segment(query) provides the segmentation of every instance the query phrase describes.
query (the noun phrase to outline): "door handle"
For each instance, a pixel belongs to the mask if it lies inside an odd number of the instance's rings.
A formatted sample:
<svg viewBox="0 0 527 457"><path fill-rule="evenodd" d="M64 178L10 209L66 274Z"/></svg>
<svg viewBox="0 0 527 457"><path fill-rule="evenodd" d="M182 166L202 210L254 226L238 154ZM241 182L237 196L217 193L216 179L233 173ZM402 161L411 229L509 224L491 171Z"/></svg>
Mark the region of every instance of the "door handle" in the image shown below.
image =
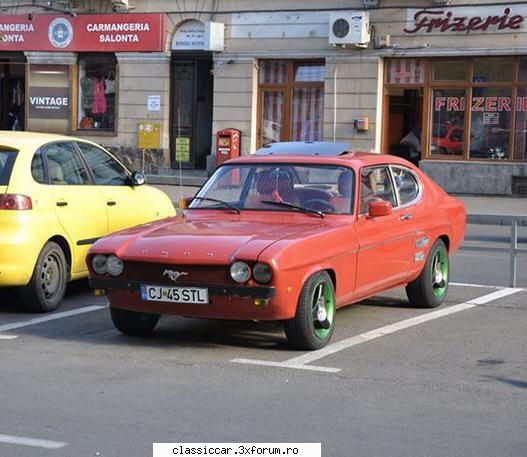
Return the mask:
<svg viewBox="0 0 527 457"><path fill-rule="evenodd" d="M115 206L117 203L114 201L107 201L107 205L110 206Z"/></svg>
<svg viewBox="0 0 527 457"><path fill-rule="evenodd" d="M60 207L64 207L68 205L68 202L64 201L58 201L60 202L56 202L56 206Z"/></svg>
<svg viewBox="0 0 527 457"><path fill-rule="evenodd" d="M406 214L400 217L401 222L402 221L408 220L412 219L413 216L410 214Z"/></svg>

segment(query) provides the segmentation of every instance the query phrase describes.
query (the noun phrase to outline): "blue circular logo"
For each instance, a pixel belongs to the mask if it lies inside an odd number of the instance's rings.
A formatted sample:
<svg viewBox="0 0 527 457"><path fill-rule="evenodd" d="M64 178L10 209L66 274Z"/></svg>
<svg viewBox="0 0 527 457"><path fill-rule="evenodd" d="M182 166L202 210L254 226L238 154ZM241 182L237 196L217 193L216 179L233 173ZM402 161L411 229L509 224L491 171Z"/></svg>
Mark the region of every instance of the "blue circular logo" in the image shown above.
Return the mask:
<svg viewBox="0 0 527 457"><path fill-rule="evenodd" d="M57 18L52 21L49 27L48 32L48 37L51 44L56 48L66 48L71 42L73 38L73 28L71 24L67 19L63 18Z"/></svg>

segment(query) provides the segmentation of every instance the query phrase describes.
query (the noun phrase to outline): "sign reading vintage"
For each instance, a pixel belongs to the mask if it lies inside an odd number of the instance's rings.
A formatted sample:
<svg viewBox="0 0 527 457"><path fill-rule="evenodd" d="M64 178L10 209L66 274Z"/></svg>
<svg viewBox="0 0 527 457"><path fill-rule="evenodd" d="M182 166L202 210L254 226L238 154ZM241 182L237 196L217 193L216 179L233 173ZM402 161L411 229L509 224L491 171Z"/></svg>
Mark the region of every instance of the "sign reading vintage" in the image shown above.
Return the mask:
<svg viewBox="0 0 527 457"><path fill-rule="evenodd" d="M107 14L105 15L79 15L75 17L60 17L48 15L36 15L30 20L27 16L13 15L0 15L0 51L86 51L97 52L140 51L160 51L164 49L165 43L165 14Z"/></svg>
<svg viewBox="0 0 527 457"><path fill-rule="evenodd" d="M492 7L470 8L436 9L409 9L407 13L407 25L403 32L410 34L438 34L451 32L468 34L479 32L515 32L525 31L525 21L524 17L527 12L527 8L519 5L513 9L512 7Z"/></svg>
<svg viewBox="0 0 527 457"><path fill-rule="evenodd" d="M29 117L33 118L50 119L69 119L69 109L70 105L69 92L69 88L45 87L31 87L29 95Z"/></svg>

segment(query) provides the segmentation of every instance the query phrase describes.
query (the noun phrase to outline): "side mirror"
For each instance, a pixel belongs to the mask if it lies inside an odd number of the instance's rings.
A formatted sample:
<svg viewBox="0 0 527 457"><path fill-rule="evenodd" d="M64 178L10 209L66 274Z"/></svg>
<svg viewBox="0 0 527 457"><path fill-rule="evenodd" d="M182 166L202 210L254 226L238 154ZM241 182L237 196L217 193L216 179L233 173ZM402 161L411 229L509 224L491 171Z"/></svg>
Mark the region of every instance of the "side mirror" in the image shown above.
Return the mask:
<svg viewBox="0 0 527 457"><path fill-rule="evenodd" d="M187 197L180 199L179 206L181 209L185 209L188 208L191 203L193 199L193 197Z"/></svg>
<svg viewBox="0 0 527 457"><path fill-rule="evenodd" d="M368 203L368 213L369 217L373 218L378 217L390 215L392 212L392 206L390 202L383 200L378 201L373 201Z"/></svg>
<svg viewBox="0 0 527 457"><path fill-rule="evenodd" d="M143 173L136 171L132 173L131 178L131 185L135 187L136 186L140 186L145 184L146 183L146 179Z"/></svg>

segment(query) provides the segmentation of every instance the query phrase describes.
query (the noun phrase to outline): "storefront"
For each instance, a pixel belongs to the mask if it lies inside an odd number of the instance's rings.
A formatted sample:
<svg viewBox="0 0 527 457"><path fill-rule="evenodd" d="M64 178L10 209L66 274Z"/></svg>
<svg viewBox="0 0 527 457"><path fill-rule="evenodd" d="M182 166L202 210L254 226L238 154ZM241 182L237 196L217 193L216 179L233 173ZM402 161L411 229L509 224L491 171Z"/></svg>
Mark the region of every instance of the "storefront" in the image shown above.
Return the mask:
<svg viewBox="0 0 527 457"><path fill-rule="evenodd" d="M429 0L415 0L409 8L394 0L350 0L344 10L341 1L332 0L307 8L304 2L292 2L287 10L270 10L267 5L249 6L243 1L178 3L176 10L169 1L129 2L132 13L96 15L79 10L76 18L63 15L1 16L0 21L0 65L10 66L2 85L9 94L20 83L19 126L31 130L45 130L82 135L114 148L131 168L144 168L147 173L168 176L173 181L179 168L212 171L216 163L216 133L224 128L239 132L241 154L250 154L271 141L335 141L351 143L354 149L399 155L409 158L450 192L516 195L527 194L527 3L483 0L476 6L453 0L446 7ZM146 146L140 140L153 132L156 140ZM12 128L3 113L2 128ZM2 91L0 103L9 101Z"/></svg>

